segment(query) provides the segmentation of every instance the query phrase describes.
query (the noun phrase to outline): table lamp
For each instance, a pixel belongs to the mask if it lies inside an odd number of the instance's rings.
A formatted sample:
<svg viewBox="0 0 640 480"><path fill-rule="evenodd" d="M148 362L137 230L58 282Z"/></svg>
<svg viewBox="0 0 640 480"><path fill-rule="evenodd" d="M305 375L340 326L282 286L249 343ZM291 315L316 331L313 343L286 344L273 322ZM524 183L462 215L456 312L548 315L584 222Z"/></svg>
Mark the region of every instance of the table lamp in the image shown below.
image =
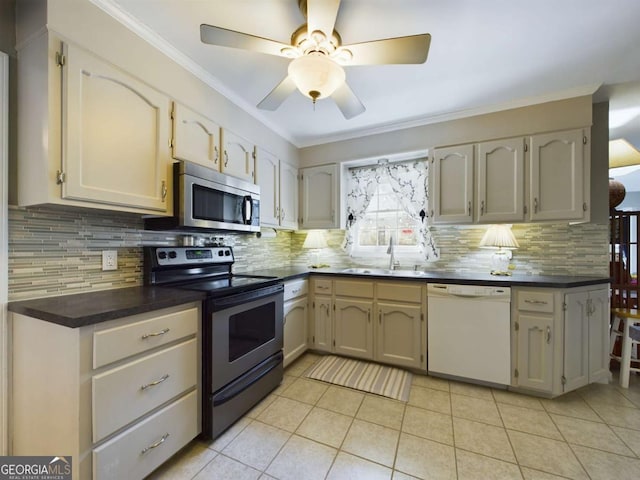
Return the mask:
<svg viewBox="0 0 640 480"><path fill-rule="evenodd" d="M324 264L319 264L319 258L320 250L328 246L323 232L318 230L312 230L308 232L308 233L302 247L304 249L309 249L314 250L315 262L309 267L314 268L328 267L330 265Z"/></svg>
<svg viewBox="0 0 640 480"><path fill-rule="evenodd" d="M491 225L485 233L480 242L480 247L496 249L491 259L492 270L491 275L511 275L508 269L512 254L512 250L520 247L512 232L510 226L506 225Z"/></svg>

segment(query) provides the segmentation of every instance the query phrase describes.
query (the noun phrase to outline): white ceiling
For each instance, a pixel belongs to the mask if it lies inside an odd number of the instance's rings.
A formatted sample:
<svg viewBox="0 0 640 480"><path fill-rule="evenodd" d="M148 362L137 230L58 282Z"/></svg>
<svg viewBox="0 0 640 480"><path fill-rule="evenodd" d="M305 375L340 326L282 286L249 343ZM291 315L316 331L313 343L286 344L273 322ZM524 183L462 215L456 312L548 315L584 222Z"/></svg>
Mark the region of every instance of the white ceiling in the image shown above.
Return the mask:
<svg viewBox="0 0 640 480"><path fill-rule="evenodd" d="M199 34L200 23L206 23L288 43L292 32L305 22L294 0L91 0L164 50L233 101L299 147L380 131L596 92L596 100L611 99L612 109L640 108L640 0L343 0L335 24L344 44L423 33L433 35L427 63L418 65L362 66L346 67L347 82L367 108L366 113L346 121L331 99L319 101L314 111L309 99L296 92L274 112L259 110L254 106L286 76L288 60L263 54L201 44ZM628 139L640 149L640 110L628 114L627 124L633 127Z"/></svg>

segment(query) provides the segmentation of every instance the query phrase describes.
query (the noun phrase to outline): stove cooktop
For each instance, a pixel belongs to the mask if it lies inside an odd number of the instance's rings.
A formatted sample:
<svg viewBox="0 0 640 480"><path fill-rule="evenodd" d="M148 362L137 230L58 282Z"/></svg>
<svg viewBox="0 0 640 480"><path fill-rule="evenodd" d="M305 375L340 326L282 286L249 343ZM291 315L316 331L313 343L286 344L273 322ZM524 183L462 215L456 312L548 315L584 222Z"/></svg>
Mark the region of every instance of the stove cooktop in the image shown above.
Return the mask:
<svg viewBox="0 0 640 480"><path fill-rule="evenodd" d="M175 288L205 292L212 296L245 291L251 289L259 288L263 286L269 286L275 284L279 281L277 277L256 276L242 275L232 275L227 277L211 279L186 283L181 285L174 285Z"/></svg>

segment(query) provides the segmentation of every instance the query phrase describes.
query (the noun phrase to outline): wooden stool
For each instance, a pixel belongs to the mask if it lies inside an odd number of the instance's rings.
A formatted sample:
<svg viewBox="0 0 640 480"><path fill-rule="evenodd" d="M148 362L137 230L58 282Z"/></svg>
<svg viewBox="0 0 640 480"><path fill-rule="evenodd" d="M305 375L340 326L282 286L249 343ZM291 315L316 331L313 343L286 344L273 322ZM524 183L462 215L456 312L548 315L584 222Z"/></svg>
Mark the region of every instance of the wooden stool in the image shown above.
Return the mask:
<svg viewBox="0 0 640 480"><path fill-rule="evenodd" d="M622 337L622 350L620 359L620 386L628 389L630 372L640 372L640 368L633 368L631 365L631 357L633 346L640 344L640 326L635 325L640 323L640 311L636 309L614 308L612 310L614 317L611 329L610 341L612 348L615 342L615 337L619 335ZM611 357L618 359L612 352Z"/></svg>

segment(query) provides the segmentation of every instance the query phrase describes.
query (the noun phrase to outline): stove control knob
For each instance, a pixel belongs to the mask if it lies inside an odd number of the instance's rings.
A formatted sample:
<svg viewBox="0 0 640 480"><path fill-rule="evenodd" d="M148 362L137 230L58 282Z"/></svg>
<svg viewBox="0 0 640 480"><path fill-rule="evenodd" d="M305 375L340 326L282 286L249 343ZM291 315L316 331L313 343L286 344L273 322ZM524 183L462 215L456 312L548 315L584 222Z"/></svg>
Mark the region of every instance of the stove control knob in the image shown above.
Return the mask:
<svg viewBox="0 0 640 480"><path fill-rule="evenodd" d="M167 253L164 251L160 251L158 254L158 258L163 260L167 258Z"/></svg>
<svg viewBox="0 0 640 480"><path fill-rule="evenodd" d="M224 255L223 250L218 250L218 256L222 257Z"/></svg>
<svg viewBox="0 0 640 480"><path fill-rule="evenodd" d="M170 259L174 259L178 256L177 255L176 251L169 251L168 255Z"/></svg>
<svg viewBox="0 0 640 480"><path fill-rule="evenodd" d="M231 254L229 250L225 250L224 253L225 256L230 256L230 254Z"/></svg>

